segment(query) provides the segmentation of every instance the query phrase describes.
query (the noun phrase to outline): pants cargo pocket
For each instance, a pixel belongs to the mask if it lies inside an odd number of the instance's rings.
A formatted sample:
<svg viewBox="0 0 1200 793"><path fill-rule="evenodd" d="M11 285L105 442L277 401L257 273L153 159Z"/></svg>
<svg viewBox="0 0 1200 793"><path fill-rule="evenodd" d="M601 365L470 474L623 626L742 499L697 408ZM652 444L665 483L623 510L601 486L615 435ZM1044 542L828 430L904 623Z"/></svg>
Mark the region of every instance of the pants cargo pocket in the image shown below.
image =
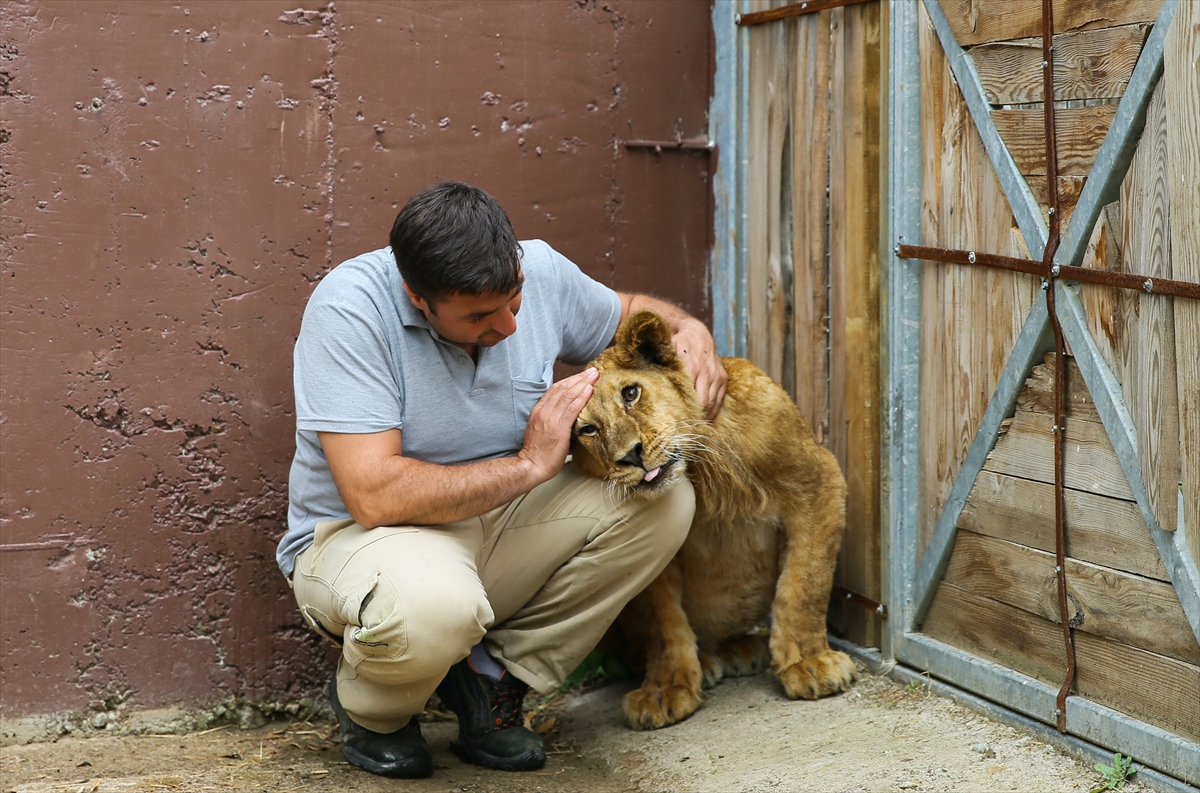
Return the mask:
<svg viewBox="0 0 1200 793"><path fill-rule="evenodd" d="M342 619L346 626L343 648L345 658L355 669L365 660L397 660L407 651L408 643L404 612L394 585L378 571L374 571L354 592L349 593L343 602Z"/></svg>

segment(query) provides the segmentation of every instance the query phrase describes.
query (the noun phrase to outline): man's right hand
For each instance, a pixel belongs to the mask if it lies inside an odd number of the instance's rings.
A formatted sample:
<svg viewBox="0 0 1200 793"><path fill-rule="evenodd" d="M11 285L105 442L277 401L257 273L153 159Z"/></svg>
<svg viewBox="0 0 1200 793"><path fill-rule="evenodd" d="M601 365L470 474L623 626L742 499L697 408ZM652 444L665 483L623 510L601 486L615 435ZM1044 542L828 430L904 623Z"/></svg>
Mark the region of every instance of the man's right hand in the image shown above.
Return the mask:
<svg viewBox="0 0 1200 793"><path fill-rule="evenodd" d="M561 469L568 453L571 431L575 421L590 397L599 374L595 368L589 368L553 384L533 408L525 430L523 448L517 455L530 465L538 484L553 478Z"/></svg>

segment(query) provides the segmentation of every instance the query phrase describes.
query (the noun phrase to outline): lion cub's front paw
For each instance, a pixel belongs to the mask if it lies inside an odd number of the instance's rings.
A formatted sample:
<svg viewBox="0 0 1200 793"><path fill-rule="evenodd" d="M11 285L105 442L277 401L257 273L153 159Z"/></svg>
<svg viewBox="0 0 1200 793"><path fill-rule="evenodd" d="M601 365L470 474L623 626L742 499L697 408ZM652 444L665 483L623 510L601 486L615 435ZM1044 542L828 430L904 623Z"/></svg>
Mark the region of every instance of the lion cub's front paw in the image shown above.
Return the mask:
<svg viewBox="0 0 1200 793"><path fill-rule="evenodd" d="M656 729L682 721L696 711L703 702L703 696L699 690L681 686L671 686L664 688L649 688L644 686L626 694L623 700L623 708L627 722L632 728L640 730Z"/></svg>
<svg viewBox="0 0 1200 793"><path fill-rule="evenodd" d="M857 669L849 657L842 652L831 650L806 658L782 670L778 675L783 685L786 695L792 699L814 699L849 689L851 685L858 677Z"/></svg>

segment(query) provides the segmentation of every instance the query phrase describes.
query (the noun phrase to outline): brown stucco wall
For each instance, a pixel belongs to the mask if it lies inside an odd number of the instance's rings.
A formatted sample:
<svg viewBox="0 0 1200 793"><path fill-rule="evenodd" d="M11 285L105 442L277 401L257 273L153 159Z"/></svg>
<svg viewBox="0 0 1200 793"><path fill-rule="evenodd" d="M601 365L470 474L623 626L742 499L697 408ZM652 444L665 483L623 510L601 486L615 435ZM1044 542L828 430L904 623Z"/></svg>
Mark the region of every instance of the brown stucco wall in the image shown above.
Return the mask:
<svg viewBox="0 0 1200 793"><path fill-rule="evenodd" d="M305 631L274 562L274 545L283 530L293 427L290 354L306 298L321 275L342 259L382 245L397 209L411 193L440 178L460 178L481 185L502 200L521 237L543 237L606 284L664 295L707 317L706 273L710 216L706 155L624 151L619 138L704 137L710 77L709 4L650 0L353 2L297 6L298 0L7 2L0 4L0 252L0 329L2 336L0 434L0 712L7 718L55 712L202 704L235 694L263 701L310 694L328 673L328 651Z"/></svg>

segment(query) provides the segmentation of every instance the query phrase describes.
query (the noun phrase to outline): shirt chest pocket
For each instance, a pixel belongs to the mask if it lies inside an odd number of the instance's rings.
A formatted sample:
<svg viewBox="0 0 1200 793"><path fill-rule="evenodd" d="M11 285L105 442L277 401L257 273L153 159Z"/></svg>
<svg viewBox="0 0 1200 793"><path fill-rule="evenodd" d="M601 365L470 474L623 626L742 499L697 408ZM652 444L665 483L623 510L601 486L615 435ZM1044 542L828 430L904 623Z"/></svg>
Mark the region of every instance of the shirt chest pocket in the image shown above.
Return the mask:
<svg viewBox="0 0 1200 793"><path fill-rule="evenodd" d="M533 408L552 383L553 377L553 361L548 361L543 364L541 375L538 379L526 379L514 377L512 381L514 420L519 424L523 431Z"/></svg>

